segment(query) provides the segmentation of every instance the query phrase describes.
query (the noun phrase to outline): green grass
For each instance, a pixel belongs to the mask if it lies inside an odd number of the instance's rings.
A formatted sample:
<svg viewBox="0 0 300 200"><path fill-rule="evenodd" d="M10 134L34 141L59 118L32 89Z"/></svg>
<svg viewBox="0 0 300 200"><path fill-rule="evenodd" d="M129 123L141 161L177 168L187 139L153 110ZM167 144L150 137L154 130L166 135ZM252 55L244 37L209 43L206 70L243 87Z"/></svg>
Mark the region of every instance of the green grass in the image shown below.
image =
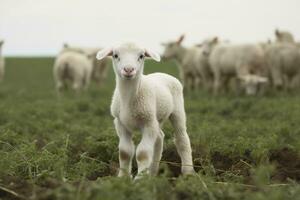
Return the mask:
<svg viewBox="0 0 300 200"><path fill-rule="evenodd" d="M300 195L300 95L279 94L253 98L230 95L214 97L204 92L189 93L185 98L188 132L191 138L197 175L189 177L180 176L180 162L172 140L172 128L168 122L163 129L166 134L160 173L159 177L148 177L135 182L127 178L115 178L118 167L118 139L115 133L109 108L114 85L114 76L111 69L106 84L101 87L93 84L87 92L77 95L69 91L59 98L56 94L52 77L53 58L7 58L6 78L0 85L0 199L109 199L253 199L297 199ZM171 62L160 64L148 62L145 68L146 73L157 71L165 72L177 76L178 72L176 66ZM137 134L136 141L141 137ZM136 172L136 164L133 171Z"/></svg>

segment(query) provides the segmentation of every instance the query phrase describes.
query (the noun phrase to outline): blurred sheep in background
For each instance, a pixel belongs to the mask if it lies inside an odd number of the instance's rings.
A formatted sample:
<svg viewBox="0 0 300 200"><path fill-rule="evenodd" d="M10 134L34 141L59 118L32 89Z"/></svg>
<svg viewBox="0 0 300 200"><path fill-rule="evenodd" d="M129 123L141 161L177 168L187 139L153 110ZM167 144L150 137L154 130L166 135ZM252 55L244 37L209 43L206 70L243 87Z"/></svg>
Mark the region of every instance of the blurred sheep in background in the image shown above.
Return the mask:
<svg viewBox="0 0 300 200"><path fill-rule="evenodd" d="M83 89L87 89L88 85L89 85L93 67L92 66L93 61L92 58L87 55L83 54L79 52L71 51L67 51L60 53L58 57L56 58L53 71L54 78L58 92L60 92L67 87L68 82L71 82L72 86L72 89L78 92Z"/></svg>
<svg viewBox="0 0 300 200"><path fill-rule="evenodd" d="M269 72L269 76L273 85L277 89L283 89L287 90L294 89L299 87L300 77L300 49L298 45L294 41L292 34L288 32L281 32L277 30L275 32L276 42L268 44L265 50L265 56Z"/></svg>
<svg viewBox="0 0 300 200"><path fill-rule="evenodd" d="M60 91L67 86L68 81L72 82L72 88L76 91L82 90L87 88L91 80L96 81L99 85L103 85L104 82L107 76L108 69L109 65L109 61L107 58L100 61L96 59L96 55L100 48L86 48L71 46L67 44L64 44L63 48L57 57L54 66L54 77L56 84L56 88Z"/></svg>
<svg viewBox="0 0 300 200"><path fill-rule="evenodd" d="M87 48L71 46L70 45L65 43L62 52L68 51L72 51L82 53L87 55L91 57L92 61L93 67L91 78L92 80L97 82L100 86L103 85L107 77L109 67L110 63L109 59L97 60L96 57L97 52L101 50L101 48Z"/></svg>
<svg viewBox="0 0 300 200"><path fill-rule="evenodd" d="M211 76L207 74L210 74L208 66L206 64L206 58L202 56L201 50L197 47L193 47L187 48L182 45L182 41L184 40L184 35L181 35L177 41L173 41L161 44L165 47L164 52L162 56L163 59L175 59L179 66L180 78L184 86L188 90L195 90L199 89L200 81L204 87L209 88L208 84L209 82L208 78Z"/></svg>
<svg viewBox="0 0 300 200"><path fill-rule="evenodd" d="M179 67L179 75L182 83L186 91L196 91L200 89L211 91L215 94L219 94L221 90L226 91L233 87L239 95L242 92L248 95L256 95L270 86L278 89L283 88L288 89L297 88L300 84L300 44L295 41L293 34L287 31L277 29L274 31L275 37L275 43L268 39L267 42L248 44L232 44L227 40L221 41L216 37L210 38L205 40L201 43L190 47L185 47L182 43L186 36L181 35L177 40L163 43L164 49L162 56L163 59L167 60L174 59ZM88 48L72 46L64 43L64 47L57 57L54 69L54 75L57 89L60 90L65 86L66 78L73 82L73 89L78 90L86 88L92 79L102 85L107 76L109 61L107 58L100 60L96 60L96 55L100 48Z"/></svg>
<svg viewBox="0 0 300 200"><path fill-rule="evenodd" d="M255 95L258 91L259 85L267 82L268 81L266 77L263 77L264 65L264 52L262 48L258 45L247 44L237 45L229 44L231 43L220 42L218 38L216 37L212 39L204 40L201 46L203 53L203 55L207 56L209 65L213 73L214 81L213 85L214 89L214 94L218 94L220 91L220 89L229 89L229 84L231 79L235 79L238 90L243 89L247 95Z"/></svg>

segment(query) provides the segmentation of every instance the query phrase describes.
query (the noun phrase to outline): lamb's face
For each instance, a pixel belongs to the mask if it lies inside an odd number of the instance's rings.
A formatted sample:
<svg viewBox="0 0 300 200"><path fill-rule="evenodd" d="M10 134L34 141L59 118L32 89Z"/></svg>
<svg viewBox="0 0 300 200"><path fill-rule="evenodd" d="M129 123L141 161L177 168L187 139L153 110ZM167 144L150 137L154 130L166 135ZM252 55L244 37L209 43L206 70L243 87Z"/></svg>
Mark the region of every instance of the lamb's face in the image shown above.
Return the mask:
<svg viewBox="0 0 300 200"><path fill-rule="evenodd" d="M268 82L268 80L267 78L256 75L252 75L248 74L250 75L246 75L239 77L242 82L242 85L245 89L246 94L249 95L256 95L258 91L260 85Z"/></svg>
<svg viewBox="0 0 300 200"><path fill-rule="evenodd" d="M97 53L97 59L100 60L107 56L112 56L113 66L115 74L120 78L125 80L129 80L134 79L143 73L144 66L144 62L146 57L149 57L159 62L160 61L160 57L158 54L137 46L135 44L127 43L114 48L105 49Z"/></svg>
<svg viewBox="0 0 300 200"><path fill-rule="evenodd" d="M138 75L143 73L144 65L144 61L146 54L145 50L137 47L134 45L123 45L119 47L114 49L113 48L112 57L114 70L115 72L120 78L125 79L133 79Z"/></svg>

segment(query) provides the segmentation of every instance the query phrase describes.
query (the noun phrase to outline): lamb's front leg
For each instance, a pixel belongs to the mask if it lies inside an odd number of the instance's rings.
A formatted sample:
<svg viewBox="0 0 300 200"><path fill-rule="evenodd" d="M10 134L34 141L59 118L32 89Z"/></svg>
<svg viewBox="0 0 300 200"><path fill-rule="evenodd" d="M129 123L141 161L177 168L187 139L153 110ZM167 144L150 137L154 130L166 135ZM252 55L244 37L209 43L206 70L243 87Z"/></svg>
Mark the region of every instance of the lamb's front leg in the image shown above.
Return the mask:
<svg viewBox="0 0 300 200"><path fill-rule="evenodd" d="M131 176L132 164L132 159L134 155L134 144L132 140L132 133L129 132L120 122L116 117L114 121L114 122L117 134L119 137L119 161L120 167L118 175L119 177L124 176Z"/></svg>
<svg viewBox="0 0 300 200"><path fill-rule="evenodd" d="M141 177L141 173L144 173L149 174L151 165L153 160L154 150L155 144L157 140L157 139L160 135L160 129L158 123L159 122L151 122L144 127L142 131L142 139L136 150L136 156L138 167L138 173L136 178L140 178Z"/></svg>

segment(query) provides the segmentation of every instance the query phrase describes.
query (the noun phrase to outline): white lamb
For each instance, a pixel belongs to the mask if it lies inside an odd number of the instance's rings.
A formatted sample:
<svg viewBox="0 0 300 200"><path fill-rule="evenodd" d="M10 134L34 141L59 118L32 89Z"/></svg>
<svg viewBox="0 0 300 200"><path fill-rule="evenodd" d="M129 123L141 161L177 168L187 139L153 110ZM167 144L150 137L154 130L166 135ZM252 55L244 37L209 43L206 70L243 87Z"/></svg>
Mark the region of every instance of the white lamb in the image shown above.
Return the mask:
<svg viewBox="0 0 300 200"><path fill-rule="evenodd" d="M142 139L136 150L136 158L138 166L138 174L136 178L141 177L143 173L153 175L157 174L160 160L162 155L164 134L162 130L163 123L169 118L175 130L175 143L182 162L182 174L194 173L190 140L186 130L186 117L184 108L183 89L179 81L175 78L169 75L161 73L155 73L147 75L143 75L144 63L145 57L150 57L156 61L160 61L160 55L139 47L133 44L124 44L114 48L109 48L98 52L97 59L101 60L107 56L112 56L114 71L116 75L116 86L112 100L111 109L111 113L114 118L114 122L117 134L119 137L119 154L120 170L118 176L131 175L131 169L132 161L135 151L135 147L132 140L132 134L134 130L140 130L142 133Z"/></svg>
<svg viewBox="0 0 300 200"><path fill-rule="evenodd" d="M72 88L77 92L88 87L90 80L90 79L92 72L92 59L90 58L86 55L81 53L69 51L65 52L60 53L55 62L53 72L57 90L60 91L67 86L67 82L70 81L72 84Z"/></svg>
<svg viewBox="0 0 300 200"><path fill-rule="evenodd" d="M0 81L2 81L4 77L5 70L5 66L4 57L2 55L2 47L4 43L4 41L2 40L0 40Z"/></svg>

